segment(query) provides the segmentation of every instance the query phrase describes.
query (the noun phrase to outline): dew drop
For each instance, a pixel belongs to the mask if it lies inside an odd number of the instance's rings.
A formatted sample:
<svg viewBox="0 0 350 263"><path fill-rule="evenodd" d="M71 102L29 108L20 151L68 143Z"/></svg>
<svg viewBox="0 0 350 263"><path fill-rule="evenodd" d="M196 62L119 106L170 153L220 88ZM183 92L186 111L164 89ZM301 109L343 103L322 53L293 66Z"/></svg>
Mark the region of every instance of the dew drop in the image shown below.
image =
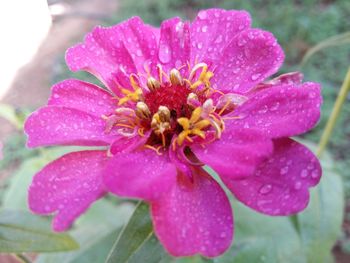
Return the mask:
<svg viewBox="0 0 350 263"><path fill-rule="evenodd" d="M305 169L303 169L300 174L301 179L302 178L306 178L308 175L308 171Z"/></svg>
<svg viewBox="0 0 350 263"><path fill-rule="evenodd" d="M224 238L228 235L224 232L222 232L220 235L221 238Z"/></svg>
<svg viewBox="0 0 350 263"><path fill-rule="evenodd" d="M258 79L261 75L262 74L256 73L258 74L253 74L251 77L252 80L254 81Z"/></svg>
<svg viewBox="0 0 350 263"><path fill-rule="evenodd" d="M288 166L286 166L280 169L280 174L283 175L287 173L289 169Z"/></svg>
<svg viewBox="0 0 350 263"><path fill-rule="evenodd" d="M200 13L199 11L198 17L203 20L207 18L207 12L205 11L201 11Z"/></svg>
<svg viewBox="0 0 350 263"><path fill-rule="evenodd" d="M272 185L270 184L266 184L264 185L259 189L259 193L264 195L270 193L272 189Z"/></svg>
<svg viewBox="0 0 350 263"><path fill-rule="evenodd" d="M219 35L214 42L214 43L218 44L222 42L223 40L223 36L221 35Z"/></svg>
<svg viewBox="0 0 350 263"><path fill-rule="evenodd" d="M302 183L299 181L297 181L294 186L295 189L297 190L301 189Z"/></svg>
<svg viewBox="0 0 350 263"><path fill-rule="evenodd" d="M319 172L317 170L313 170L311 174L311 177L314 178L314 179L319 177Z"/></svg>
<svg viewBox="0 0 350 263"><path fill-rule="evenodd" d="M159 59L162 63L166 63L170 62L171 58L171 53L170 48L167 44L167 43L162 42L164 43L160 43L159 52L158 57L159 55Z"/></svg>
<svg viewBox="0 0 350 263"><path fill-rule="evenodd" d="M279 102L275 102L275 104L274 102L270 108L271 111L275 111L279 108L280 104Z"/></svg>
<svg viewBox="0 0 350 263"><path fill-rule="evenodd" d="M136 52L136 55L140 57L141 55L142 57L142 52L139 48Z"/></svg>
<svg viewBox="0 0 350 263"><path fill-rule="evenodd" d="M202 49L203 45L203 43L199 42L197 45L198 50L199 49Z"/></svg>
<svg viewBox="0 0 350 263"><path fill-rule="evenodd" d="M208 27L207 26L203 26L201 29L201 30L203 33L207 32Z"/></svg>

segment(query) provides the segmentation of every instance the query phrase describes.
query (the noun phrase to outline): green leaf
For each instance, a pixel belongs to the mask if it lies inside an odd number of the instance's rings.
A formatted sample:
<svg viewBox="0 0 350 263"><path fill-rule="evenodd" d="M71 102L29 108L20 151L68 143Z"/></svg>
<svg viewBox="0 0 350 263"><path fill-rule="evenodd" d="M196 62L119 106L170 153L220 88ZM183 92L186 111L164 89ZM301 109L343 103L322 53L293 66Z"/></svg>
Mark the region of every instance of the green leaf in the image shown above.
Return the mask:
<svg viewBox="0 0 350 263"><path fill-rule="evenodd" d="M51 161L61 156L66 153L71 151L77 149L76 147L53 147L55 148L42 149L41 154L36 157L30 158L24 161L19 168L11 178L9 186L5 189L1 207L7 209L23 210L27 210L27 195L28 189L34 175L42 168Z"/></svg>
<svg viewBox="0 0 350 263"><path fill-rule="evenodd" d="M36 263L75 263L98 262L107 257L108 253L112 247L117 236L121 228L128 220L133 210L133 205L129 203L125 203L117 205L106 199L102 199L93 204L91 208L86 213L82 215L76 223L74 228L70 232L74 238L80 243L80 249L72 252L63 252L52 254L42 254L37 258Z"/></svg>
<svg viewBox="0 0 350 263"><path fill-rule="evenodd" d="M306 262L302 249L299 236L297 232L290 221L287 217L270 217L257 213L250 209L235 201L234 202L233 207L235 215L235 237L231 249L222 256L216 259L215 262L222 263L227 263L232 262L233 257L235 263L258 262L263 262L276 263L280 262L291 263L301 263Z"/></svg>
<svg viewBox="0 0 350 263"><path fill-rule="evenodd" d="M23 211L7 211L5 210L0 212L0 252L12 253L31 252L43 252L64 251L78 248L78 244L67 234L51 232L50 223L44 218L39 217Z"/></svg>
<svg viewBox="0 0 350 263"><path fill-rule="evenodd" d="M15 108L13 106L1 103L0 104L0 117L1 117L7 120L15 126L16 128L21 129L23 124L23 123L17 113Z"/></svg>
<svg viewBox="0 0 350 263"><path fill-rule="evenodd" d="M320 184L314 189L312 189L310 202L306 210L297 216L301 239L309 263L313 263L332 262L332 256L331 251L336 241L341 233L341 227L343 219L344 203L344 196L341 178L334 170L331 159L322 158L323 174Z"/></svg>
<svg viewBox="0 0 350 263"><path fill-rule="evenodd" d="M135 253L133 253L127 261L129 263L137 263L142 262L153 263L157 263L161 261L163 257L167 255L167 253L164 249L162 245L158 240L156 236L155 236L153 232L141 245ZM122 262L120 261L112 261L115 262Z"/></svg>
<svg viewBox="0 0 350 263"><path fill-rule="evenodd" d="M128 261L133 258L139 259L146 258L154 260L156 255L154 251L159 251L159 245L157 240L152 237L153 233L151 218L150 219L148 205L142 202L140 202L136 208L131 218L128 223L124 228L122 232L119 236L111 251L106 260L106 263L123 263ZM159 262L157 261L143 261L146 262Z"/></svg>

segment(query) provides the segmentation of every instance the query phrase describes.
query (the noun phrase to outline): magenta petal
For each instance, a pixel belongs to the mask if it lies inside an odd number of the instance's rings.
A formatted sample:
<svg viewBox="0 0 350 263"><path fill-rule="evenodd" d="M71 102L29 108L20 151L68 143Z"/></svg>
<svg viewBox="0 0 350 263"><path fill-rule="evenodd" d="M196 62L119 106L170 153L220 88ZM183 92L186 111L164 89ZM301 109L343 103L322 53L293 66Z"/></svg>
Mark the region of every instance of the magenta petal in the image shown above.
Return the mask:
<svg viewBox="0 0 350 263"><path fill-rule="evenodd" d="M130 54L137 72L140 73L148 73L144 70L147 65L148 69L155 69L157 62L157 51L158 45L156 37L154 33L154 29L148 25L144 24L140 17L134 17L124 22L112 27L102 28L96 32L95 36L99 39L104 41L100 43L109 49L109 46L113 46L119 41L123 43L129 54Z"/></svg>
<svg viewBox="0 0 350 263"><path fill-rule="evenodd" d="M151 203L152 207L152 216L156 235L172 256L189 256L199 253L205 256L212 257L220 255L230 246L233 235L233 217L231 207L228 199L225 193L217 182L209 176L206 172L199 168L193 174L193 183L190 182L186 176L179 174L178 179L178 183L159 200Z"/></svg>
<svg viewBox="0 0 350 263"><path fill-rule="evenodd" d="M171 18L173 19L166 20L161 24L158 56L159 60L166 71L167 71L173 68L178 68L184 65L189 61L190 57L190 27L187 22L183 22L178 18Z"/></svg>
<svg viewBox="0 0 350 263"><path fill-rule="evenodd" d="M321 175L321 168L318 160L311 151L304 146L288 138L274 140L274 154L265 162L259 166L254 176L243 180L223 180L226 185L239 200L248 206L262 213L270 215L287 215L296 213L302 210L307 206L309 199L309 194L308 189L319 182Z"/></svg>
<svg viewBox="0 0 350 263"><path fill-rule="evenodd" d="M66 145L89 146L96 146L107 145L113 142L115 136L112 132L108 134L104 132L106 124L102 118L79 110L60 106L47 106L39 109L30 115L26 120L24 129L28 137L27 146L32 147L54 145Z"/></svg>
<svg viewBox="0 0 350 263"><path fill-rule="evenodd" d="M111 154L116 154L122 152L128 152L133 151L146 144L146 143L148 139L151 134L151 131L146 132L142 138L135 130L135 134L132 136L128 137L121 135L117 135L114 142L111 144L110 149Z"/></svg>
<svg viewBox="0 0 350 263"><path fill-rule="evenodd" d="M240 116L243 118L231 122L227 122L228 127L233 127L238 125L255 129L258 129L271 138L292 136L304 133L312 128L318 122L320 115L320 108L322 101L320 85L316 83L307 82L300 86L288 85L276 86L261 90L253 96L233 113L236 116Z"/></svg>
<svg viewBox="0 0 350 263"><path fill-rule="evenodd" d="M67 154L45 166L41 171L36 174L29 189L29 205L31 210L36 213L45 215L55 213L53 224L54 231L63 231L70 227L73 221L88 208L90 204L102 196L105 192L102 182L102 177L101 172L107 160L106 151L82 151Z"/></svg>
<svg viewBox="0 0 350 263"><path fill-rule="evenodd" d="M144 150L140 151L127 153L121 153L114 156L112 158L108 163L103 175L105 184L109 191L117 195L124 197L131 197L140 198L148 200L155 200L161 197L161 195L168 191L176 183L176 169L165 154L159 156L154 150Z"/></svg>
<svg viewBox="0 0 350 263"><path fill-rule="evenodd" d="M191 50L191 60L192 64L197 58L197 62L204 62L208 63L218 61L221 57L221 53L226 46L237 33L250 27L251 21L249 14L245 11L241 11L231 10L227 11L222 9L211 9L200 11L191 26L191 41L192 45Z"/></svg>
<svg viewBox="0 0 350 263"><path fill-rule="evenodd" d="M48 102L48 105L53 105L64 106L84 111L97 116L100 117L103 115L107 115L113 112L117 105L116 100L112 98L112 95L108 92L97 86L86 82L74 79L69 79L58 83L53 86L51 96Z"/></svg>
<svg viewBox="0 0 350 263"><path fill-rule="evenodd" d="M151 28L143 24L142 19L135 17L124 22L112 27L105 28L101 27L97 27L90 33L86 37L83 43L77 45L67 50L66 59L68 65L72 71L85 70L95 75L105 84L118 95L118 88L115 81L119 81L115 77L114 73L120 70L124 71L128 74L140 72L143 72L144 62L147 60L156 60L156 39Z"/></svg>
<svg viewBox="0 0 350 263"><path fill-rule="evenodd" d="M235 35L231 42L226 47L222 55L218 61L213 79L213 87L224 92L237 92L244 93L276 72L284 61L284 55L283 51L272 34L268 32L258 29L248 29Z"/></svg>
<svg viewBox="0 0 350 263"><path fill-rule="evenodd" d="M233 127L230 129L226 129L222 135L222 137L214 142L203 147L200 145L195 145L191 146L191 149L195 154L199 160L213 168L221 177L233 179L243 178L252 175L257 165L269 156L272 152L272 144L271 140L263 136L259 131L253 129L237 128Z"/></svg>

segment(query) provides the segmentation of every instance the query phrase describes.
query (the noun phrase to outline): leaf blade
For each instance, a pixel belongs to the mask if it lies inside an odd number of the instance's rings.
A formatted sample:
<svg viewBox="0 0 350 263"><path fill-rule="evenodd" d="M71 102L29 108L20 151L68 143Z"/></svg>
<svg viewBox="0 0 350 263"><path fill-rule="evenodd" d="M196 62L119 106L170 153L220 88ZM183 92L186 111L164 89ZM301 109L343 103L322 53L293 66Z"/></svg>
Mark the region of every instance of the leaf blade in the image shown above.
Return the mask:
<svg viewBox="0 0 350 263"><path fill-rule="evenodd" d="M12 253L31 252L45 252L64 251L76 249L80 246L67 234L51 232L50 224L47 220L23 211L13 211L9 210L0 212L0 252Z"/></svg>

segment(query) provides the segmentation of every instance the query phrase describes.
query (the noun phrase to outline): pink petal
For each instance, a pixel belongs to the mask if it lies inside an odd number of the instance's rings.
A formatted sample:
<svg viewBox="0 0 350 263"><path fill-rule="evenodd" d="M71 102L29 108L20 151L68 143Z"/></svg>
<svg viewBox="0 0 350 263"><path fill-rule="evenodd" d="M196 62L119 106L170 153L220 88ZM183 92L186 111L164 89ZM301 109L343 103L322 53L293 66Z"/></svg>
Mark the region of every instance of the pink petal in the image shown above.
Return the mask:
<svg viewBox="0 0 350 263"><path fill-rule="evenodd" d="M75 109L59 106L47 106L39 109L30 115L26 120L24 130L28 137L27 146L32 147L54 145L66 145L89 146L98 146L107 145L114 141L115 135L113 131L106 135L105 130L106 122L100 117Z"/></svg>
<svg viewBox="0 0 350 263"><path fill-rule="evenodd" d="M251 175L255 170L256 166L268 157L272 152L272 144L271 140L264 137L258 130L232 127L231 129L226 129L222 135L222 137L214 142L203 147L200 145L195 145L191 146L191 149L195 154L199 160L213 168L222 178L228 178L233 179L244 178Z"/></svg>
<svg viewBox="0 0 350 263"><path fill-rule="evenodd" d="M231 207L228 199L225 193L217 182L213 179L202 169L198 168L194 173L193 183L191 183L185 175L179 174L177 183L173 187L163 198L151 203L152 207L152 216L156 235L172 256L189 256L199 253L208 257L212 257L220 255L230 246L233 235L233 217Z"/></svg>
<svg viewBox="0 0 350 263"><path fill-rule="evenodd" d="M53 227L55 231L63 231L70 227L73 221L89 207L91 203L100 198L105 193L102 181L101 172L107 161L106 151L82 151L80 152L74 152L67 154L45 166L40 172L36 174L29 189L29 205L31 210L36 213L45 215L55 213Z"/></svg>
<svg viewBox="0 0 350 263"><path fill-rule="evenodd" d="M302 210L307 206L309 199L309 195L308 188L314 186L319 182L321 175L321 168L319 162L312 152L302 145L288 138L274 140L274 154L265 162L259 166L254 176L248 178L244 180L223 180L227 186L241 202L258 211L270 215L287 215L296 213Z"/></svg>
<svg viewBox="0 0 350 263"><path fill-rule="evenodd" d="M168 71L173 68L178 68L184 65L189 61L190 57L190 27L187 22L183 22L178 18L171 18L173 19L166 20L162 22L160 32L160 38L158 56L159 60L166 71Z"/></svg>
<svg viewBox="0 0 350 263"><path fill-rule="evenodd" d="M87 112L96 116L101 117L101 115L107 115L113 112L117 108L117 103L110 93L95 85L82 81L74 79L68 79L54 85L52 88L51 96L48 102L48 105L53 105L64 106Z"/></svg>
<svg viewBox="0 0 350 263"><path fill-rule="evenodd" d="M320 85L316 83L307 82L300 86L290 85L284 85L271 87L258 92L245 103L234 111L233 115L242 117L243 118L231 122L227 122L227 127L236 126L243 126L249 128L258 129L271 138L292 136L304 133L312 128L318 122L320 115L320 108L322 101Z"/></svg>
<svg viewBox="0 0 350 263"><path fill-rule="evenodd" d="M175 184L176 180L176 169L164 152L163 155L158 155L154 150L144 150L135 152L123 153L118 154L112 157L107 166L104 172L104 182L109 191L119 196L140 198L148 200L155 200L159 198Z"/></svg>
<svg viewBox="0 0 350 263"><path fill-rule="evenodd" d="M191 50L191 59L192 65L197 58L197 62L204 62L209 63L218 61L221 57L221 53L226 46L237 33L250 27L251 21L249 14L245 11L241 11L231 10L227 11L222 9L209 9L200 11L191 26L191 41L192 45Z"/></svg>
<svg viewBox="0 0 350 263"><path fill-rule="evenodd" d="M105 84L118 95L118 85L114 82L117 81L114 74L120 70L127 73L127 75L140 71L143 72L144 64L145 60L156 60L156 38L149 26L145 26L140 18L135 17L113 27L105 28L101 27L97 27L90 33L86 37L84 43L79 44L67 50L66 59L68 65L72 71L85 70L95 75Z"/></svg>
<svg viewBox="0 0 350 263"><path fill-rule="evenodd" d="M146 143L148 139L151 134L151 130L147 132L146 132L142 138L135 130L135 134L132 136L128 137L121 135L117 135L115 141L111 144L110 149L111 154L116 154L122 152L128 152L133 151L146 144Z"/></svg>
<svg viewBox="0 0 350 263"><path fill-rule="evenodd" d="M275 38L271 33L258 29L247 29L235 35L231 42L226 47L216 65L217 66L214 72L213 83L213 87L224 92L238 92L243 93L254 87L254 86L273 74L277 71L283 62L284 58L283 50L278 44Z"/></svg>
<svg viewBox="0 0 350 263"><path fill-rule="evenodd" d="M157 54L156 52L158 48L157 37L154 33L155 33L154 28L144 23L140 17L134 17L114 27L101 28L101 31L94 36L99 37L112 45L121 40L128 52L131 56L137 72L141 73L145 73L145 66L147 66L151 69L156 66L157 62ZM151 65L147 64L151 62Z"/></svg>

